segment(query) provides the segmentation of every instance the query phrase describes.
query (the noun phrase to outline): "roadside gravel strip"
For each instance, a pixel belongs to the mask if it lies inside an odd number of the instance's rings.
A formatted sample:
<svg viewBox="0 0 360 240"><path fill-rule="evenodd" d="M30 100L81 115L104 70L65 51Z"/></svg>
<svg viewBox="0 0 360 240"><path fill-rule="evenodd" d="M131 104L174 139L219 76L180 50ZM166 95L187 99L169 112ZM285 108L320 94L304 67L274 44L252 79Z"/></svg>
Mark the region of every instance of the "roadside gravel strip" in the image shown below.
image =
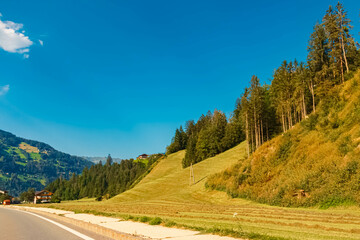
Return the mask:
<svg viewBox="0 0 360 240"><path fill-rule="evenodd" d="M74 212L48 208L27 207L15 206L10 206L19 210L34 212L39 212L49 214L53 216L61 216L62 220L71 220L73 224L76 220L78 226L87 227L88 230L93 230L99 233L105 233L108 237L112 237L114 239L143 239L166 240L240 240L235 238L201 234L197 231L179 229L160 226L155 226L137 222L125 221L115 218L91 215L92 214L75 214ZM100 229L96 229L98 225Z"/></svg>

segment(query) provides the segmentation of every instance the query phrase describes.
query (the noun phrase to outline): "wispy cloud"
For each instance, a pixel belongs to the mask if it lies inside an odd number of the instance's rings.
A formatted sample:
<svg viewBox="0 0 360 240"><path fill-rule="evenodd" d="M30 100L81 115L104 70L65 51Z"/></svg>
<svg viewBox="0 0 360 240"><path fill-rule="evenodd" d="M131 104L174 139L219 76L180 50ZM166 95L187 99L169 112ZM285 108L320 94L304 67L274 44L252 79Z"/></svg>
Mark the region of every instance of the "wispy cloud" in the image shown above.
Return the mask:
<svg viewBox="0 0 360 240"><path fill-rule="evenodd" d="M4 95L10 90L10 86L9 85L5 85L5 86L0 87L0 96Z"/></svg>
<svg viewBox="0 0 360 240"><path fill-rule="evenodd" d="M40 45L43 46L43 44L44 44L42 40L39 40Z"/></svg>
<svg viewBox="0 0 360 240"><path fill-rule="evenodd" d="M29 39L29 37L24 34L25 32L24 30L20 30L23 28L23 24L16 23L11 21L4 21L0 20L0 48L8 52L23 54L25 58L28 58L29 47L34 43ZM2 16L0 12L0 17Z"/></svg>

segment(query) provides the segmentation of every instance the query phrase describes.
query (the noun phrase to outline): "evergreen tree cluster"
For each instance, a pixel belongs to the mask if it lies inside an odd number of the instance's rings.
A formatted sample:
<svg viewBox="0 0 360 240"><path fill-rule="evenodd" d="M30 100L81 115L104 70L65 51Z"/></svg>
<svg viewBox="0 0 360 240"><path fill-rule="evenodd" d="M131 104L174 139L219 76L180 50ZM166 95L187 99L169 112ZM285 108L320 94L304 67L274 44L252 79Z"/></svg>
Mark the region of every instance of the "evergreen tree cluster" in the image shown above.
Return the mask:
<svg viewBox="0 0 360 240"><path fill-rule="evenodd" d="M84 168L82 174L79 175L73 174L69 181L60 177L48 185L47 185L46 189L54 193L54 197L60 200L73 200L88 197L95 197L99 200L103 198L110 198L130 188L132 184L152 166L163 154L154 154L145 160L147 161L129 159L131 160L123 160L119 163L113 163L111 156L109 155L105 164L99 163L88 168Z"/></svg>
<svg viewBox="0 0 360 240"><path fill-rule="evenodd" d="M360 53L357 47L354 39L349 32L352 27L345 11L341 3L338 3L334 9L331 5L325 15L321 24L317 23L311 36L308 45L308 55L306 63L299 63L295 60L290 62L284 61L279 68L275 70L271 84L269 88L265 85L260 87L259 82L255 76L251 79L250 88L246 89L241 99L242 110L242 114L245 124L245 131L248 144L248 155L252 152L264 142L264 132L266 132L266 139L269 139L268 131L271 130L270 138L274 133L285 132L291 128L295 124L308 117L308 113L316 112L316 105L327 93L334 85L344 83L345 80L350 77L352 72L360 66ZM272 120L275 116L276 122ZM281 128L277 127L280 123Z"/></svg>
<svg viewBox="0 0 360 240"><path fill-rule="evenodd" d="M315 25L308 44L308 50L307 69L309 72L310 76L308 76L309 86L313 99L313 108L315 112L315 96L321 97L324 96L331 86L344 82L347 76L350 72L355 70L360 64L360 57L358 48L353 37L350 33L350 31L353 27L351 25L351 21L347 18L347 14L342 4L338 3L334 9L331 5L325 15L322 22Z"/></svg>
<svg viewBox="0 0 360 240"><path fill-rule="evenodd" d="M181 125L180 128L175 130L175 135L172 140L171 144L167 147L166 152L168 154L169 154L185 149L187 144L188 139L188 135L187 134L183 129Z"/></svg>
<svg viewBox="0 0 360 240"><path fill-rule="evenodd" d="M251 78L249 87L245 89L241 97L237 100L234 112L229 120L221 111L209 112L206 116L202 115L196 124L192 121L187 122L185 132L181 128L176 130L175 136L167 149L167 154L186 149L186 154L182 165L186 167L222 152L236 145L245 138L248 144L247 150L249 155L265 142L280 133L291 129L295 124L308 117L309 113L316 112L316 105L334 85L343 83L351 76L352 72L360 66L360 52L354 39L350 33L352 27L342 4L338 3L334 8L330 5L321 23L316 24L308 42L308 53L307 62L285 61L275 70L271 85L261 84L259 79L255 75Z"/></svg>
<svg viewBox="0 0 360 240"><path fill-rule="evenodd" d="M233 147L245 139L241 127L240 119L234 115L228 120L225 114L220 111L216 110L212 113L209 111L206 115L202 115L196 123L192 120L186 122L185 132L181 126L177 129L171 144L167 148L167 154L169 154L186 148L185 158L183 160L183 167L186 167L201 161L209 157L211 157L228 149Z"/></svg>
<svg viewBox="0 0 360 240"><path fill-rule="evenodd" d="M248 146L247 150L248 154L253 151L260 146L278 132L278 125L276 119L274 115L274 108L272 102L270 90L269 86L265 84L261 87L259 77L253 76L250 82L250 87L245 89L244 93L240 100L240 112L239 116L242 120L243 123L242 128L245 133L245 138L248 142Z"/></svg>

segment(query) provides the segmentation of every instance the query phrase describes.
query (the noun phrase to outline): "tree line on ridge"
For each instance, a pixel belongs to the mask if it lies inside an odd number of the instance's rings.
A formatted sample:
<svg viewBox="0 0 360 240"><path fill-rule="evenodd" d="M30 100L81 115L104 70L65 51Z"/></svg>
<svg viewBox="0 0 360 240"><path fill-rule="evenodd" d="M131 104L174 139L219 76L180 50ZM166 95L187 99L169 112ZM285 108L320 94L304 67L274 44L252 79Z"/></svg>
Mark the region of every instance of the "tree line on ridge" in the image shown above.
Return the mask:
<svg viewBox="0 0 360 240"><path fill-rule="evenodd" d="M353 27L342 4L338 3L335 7L330 6L324 16L321 23L316 23L308 43L308 53L306 62L290 61L284 61L274 72L271 84L261 84L258 76L253 76L250 81L250 86L246 88L240 98L236 101L235 108L231 116L227 118L223 112L216 110L201 116L197 122L191 120L186 122L185 131L181 125L176 131L171 143L167 148L166 153L170 154L186 148L186 153L182 163L184 168L220 153L246 140L248 156L266 141L280 133L284 133L290 129L297 123L306 118L311 113L316 111L316 107L319 102L333 86L344 83L360 65L360 56L359 45L354 39L350 32Z"/></svg>

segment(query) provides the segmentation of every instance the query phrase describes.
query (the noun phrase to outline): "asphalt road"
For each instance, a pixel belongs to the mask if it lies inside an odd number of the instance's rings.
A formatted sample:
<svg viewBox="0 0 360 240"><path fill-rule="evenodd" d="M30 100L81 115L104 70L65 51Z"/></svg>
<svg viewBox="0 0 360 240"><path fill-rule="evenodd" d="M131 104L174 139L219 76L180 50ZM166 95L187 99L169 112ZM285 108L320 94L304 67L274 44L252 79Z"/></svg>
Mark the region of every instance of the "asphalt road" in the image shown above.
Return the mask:
<svg viewBox="0 0 360 240"><path fill-rule="evenodd" d="M95 239L108 240L109 238L104 237L72 225L49 218L40 214L35 214L7 208L0 207L0 239L3 240L74 240L88 240Z"/></svg>

